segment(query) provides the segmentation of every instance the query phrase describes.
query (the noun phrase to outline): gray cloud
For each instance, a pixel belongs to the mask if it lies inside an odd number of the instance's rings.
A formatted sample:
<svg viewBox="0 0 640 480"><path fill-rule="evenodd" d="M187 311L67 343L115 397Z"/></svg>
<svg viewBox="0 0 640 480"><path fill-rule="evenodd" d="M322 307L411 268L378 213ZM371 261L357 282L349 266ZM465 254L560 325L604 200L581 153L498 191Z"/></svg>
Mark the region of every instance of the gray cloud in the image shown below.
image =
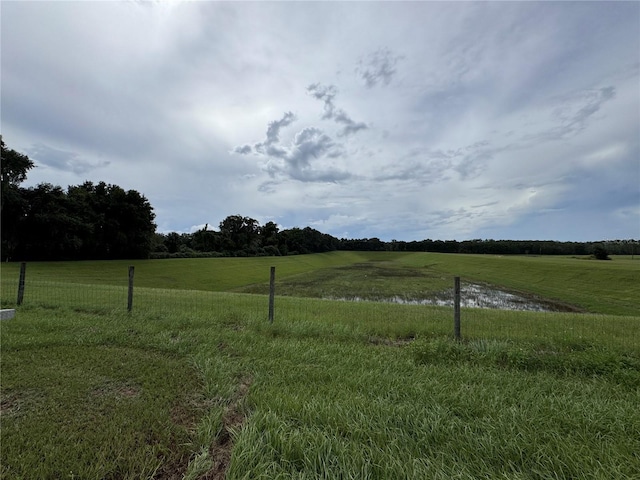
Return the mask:
<svg viewBox="0 0 640 480"><path fill-rule="evenodd" d="M234 147L230 152L242 155L247 155L253 152L257 154L264 154L268 156L282 158L286 156L287 150L278 144L280 140L280 130L290 125L296 120L296 116L291 112L285 112L280 120L276 120L269 123L266 132L266 138L263 142L259 142L253 145L246 144Z"/></svg>
<svg viewBox="0 0 640 480"><path fill-rule="evenodd" d="M382 173L374 177L376 181L397 181L417 183L425 185L441 182L451 177L454 171L461 180L468 180L476 178L482 174L493 157L494 149L490 148L488 141L479 141L469 145L455 149L444 150L440 149L416 148L410 151L406 156L395 162L384 167Z"/></svg>
<svg viewBox="0 0 640 480"><path fill-rule="evenodd" d="M289 125L296 120L296 116L291 112L286 112L280 120L270 122L268 126L267 133L267 139L264 144L267 145L271 145L279 141L279 135L280 129Z"/></svg>
<svg viewBox="0 0 640 480"><path fill-rule="evenodd" d="M371 88L381 83L386 86L390 84L393 77L396 73L396 66L399 60L405 58L400 55L394 55L390 49L386 48L380 48L359 61L356 71L360 77L364 80L367 87Z"/></svg>
<svg viewBox="0 0 640 480"><path fill-rule="evenodd" d="M587 89L550 99L550 103L554 105L551 114L551 120L555 125L541 131L522 136L523 141L550 141L561 140L573 137L584 131L588 124L605 103L615 98L617 90L612 86L595 89Z"/></svg>
<svg viewBox="0 0 640 480"><path fill-rule="evenodd" d="M296 118L292 112L286 112L280 120L270 122L267 129L266 140L256 144L252 147L247 144L235 147L232 152L244 155L254 153L266 158L265 170L272 178L281 177L289 178L303 182L335 182L342 181L350 177L349 173L326 163L330 160L339 158L343 155L342 148L320 129L315 127L308 127L304 128L296 134L290 144L285 145L280 142L280 130L292 124ZM258 189L263 192L274 192L274 182L265 182ZM325 93L319 92L320 99Z"/></svg>
<svg viewBox="0 0 640 480"><path fill-rule="evenodd" d="M374 176L374 181L379 182L395 181L415 183L423 186L434 183L443 179L445 173L449 167L447 163L430 161L425 162L417 160L405 160L384 167L382 173Z"/></svg>
<svg viewBox="0 0 640 480"><path fill-rule="evenodd" d="M259 153L264 153L269 156L282 158L287 154L286 150L276 144L280 141L280 130L284 127L288 126L293 123L296 119L295 115L291 112L286 112L280 120L270 122L267 129L265 141L254 145L254 150ZM244 147L240 147L241 153L247 149Z"/></svg>
<svg viewBox="0 0 640 480"><path fill-rule="evenodd" d="M67 171L79 174L85 174L96 169L105 167L109 165L110 161L90 161L82 158L80 154L73 152L56 149L40 143L36 143L26 150L29 157L36 162L62 171Z"/></svg>
<svg viewBox="0 0 640 480"><path fill-rule="evenodd" d="M347 136L355 133L361 130L367 129L369 127L363 122L356 122L349 117L344 111L340 110L336 113L334 118L337 123L344 125L343 129L337 134L340 136Z"/></svg>
<svg viewBox="0 0 640 480"><path fill-rule="evenodd" d="M267 163L267 171L272 177L284 174L293 179L304 182L336 182L345 180L351 176L348 172L343 171L331 166L315 167L313 163L326 158L338 158L341 154L339 146L335 144L331 138L316 127L307 127L296 134L292 143L286 154L276 160L272 159Z"/></svg>
<svg viewBox="0 0 640 480"><path fill-rule="evenodd" d="M295 137L293 143L293 148L289 156L288 161L292 164L298 166L308 166L311 158L319 158L335 146L334 142L318 128L308 127L299 132Z"/></svg>
<svg viewBox="0 0 640 480"><path fill-rule="evenodd" d="M454 168L455 171L459 173L461 180L467 180L477 178L485 169L489 162L494 157L488 152L477 152L472 154L466 155L464 157Z"/></svg>
<svg viewBox="0 0 640 480"><path fill-rule="evenodd" d="M338 92L337 86L331 85L323 85L319 83L308 85L307 91L310 95L324 103L324 113L321 119L333 119L335 122L345 126L338 132L338 136L348 136L357 132L368 128L367 124L363 122L356 122L342 109L336 107L334 100Z"/></svg>
<svg viewBox="0 0 640 480"><path fill-rule="evenodd" d="M246 155L252 152L252 148L250 145L246 144L242 146L237 146L231 151L234 153L240 154L242 155Z"/></svg>
<svg viewBox="0 0 640 480"><path fill-rule="evenodd" d="M335 109L334 99L338 92L337 87L330 85L326 86L319 83L308 85L307 92L313 97L324 102L324 112L323 119L330 119L334 117Z"/></svg>

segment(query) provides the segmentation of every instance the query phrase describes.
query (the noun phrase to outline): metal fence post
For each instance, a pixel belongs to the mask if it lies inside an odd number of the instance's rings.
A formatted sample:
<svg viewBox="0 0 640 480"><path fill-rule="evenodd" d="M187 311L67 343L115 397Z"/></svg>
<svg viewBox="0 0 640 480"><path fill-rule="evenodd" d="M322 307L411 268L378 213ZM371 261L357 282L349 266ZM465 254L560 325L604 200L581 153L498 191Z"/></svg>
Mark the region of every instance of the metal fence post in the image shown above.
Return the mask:
<svg viewBox="0 0 640 480"><path fill-rule="evenodd" d="M269 310L268 314L270 323L273 323L274 317L274 309L275 287L275 266L270 267L270 279L269 302Z"/></svg>
<svg viewBox="0 0 640 480"><path fill-rule="evenodd" d="M460 277L455 277L454 280L454 335L456 340L461 340L460 312L461 291L460 284Z"/></svg>
<svg viewBox="0 0 640 480"><path fill-rule="evenodd" d="M134 272L134 266L129 266L128 285L128 300L127 309L129 312L132 311L133 301L133 294Z"/></svg>
<svg viewBox="0 0 640 480"><path fill-rule="evenodd" d="M26 263L22 262L20 266L19 283L18 287L17 300L17 305L20 306L23 302L25 286L26 267Z"/></svg>

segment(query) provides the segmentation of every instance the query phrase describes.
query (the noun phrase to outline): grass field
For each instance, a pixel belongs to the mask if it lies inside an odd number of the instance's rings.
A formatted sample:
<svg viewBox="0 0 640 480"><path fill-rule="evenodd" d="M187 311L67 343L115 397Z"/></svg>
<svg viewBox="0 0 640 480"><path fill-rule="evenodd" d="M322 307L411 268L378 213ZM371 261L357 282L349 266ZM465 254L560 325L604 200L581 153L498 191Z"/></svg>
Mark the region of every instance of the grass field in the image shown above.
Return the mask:
<svg viewBox="0 0 640 480"><path fill-rule="evenodd" d="M324 255L277 258L136 261L136 294L132 313L125 310L127 262L96 262L28 264L27 287L34 289L14 318L1 323L1 478L168 478L296 478L545 479L549 478L634 479L640 471L640 337L638 262L623 258L604 263L571 258L466 256L425 254L372 254L342 252ZM332 292L358 291L383 296L399 290L416 294L451 284L451 274L534 295L547 296L593 313L543 313L482 310L464 311L464 342L452 341L450 308L322 300ZM266 297L239 292L264 291L270 264L278 267L278 290L289 295L277 298L275 323L266 322ZM13 302L17 265L2 266L2 305Z"/></svg>
<svg viewBox="0 0 640 480"><path fill-rule="evenodd" d="M400 292L416 295L451 288L453 276L461 276L464 281L482 282L527 295L534 295L571 306L586 312L620 315L637 315L640 292L640 258L619 256L610 261L598 261L575 257L467 255L393 252L333 252L324 254L283 257L185 259L120 261L38 262L28 264L27 278L32 281L97 285L127 286L128 265L135 265L135 286L167 289L261 293L267 293L270 266L276 266L279 294L316 297L373 292L380 296L392 296ZM3 302L9 304L14 301L20 264L9 263L1 266Z"/></svg>

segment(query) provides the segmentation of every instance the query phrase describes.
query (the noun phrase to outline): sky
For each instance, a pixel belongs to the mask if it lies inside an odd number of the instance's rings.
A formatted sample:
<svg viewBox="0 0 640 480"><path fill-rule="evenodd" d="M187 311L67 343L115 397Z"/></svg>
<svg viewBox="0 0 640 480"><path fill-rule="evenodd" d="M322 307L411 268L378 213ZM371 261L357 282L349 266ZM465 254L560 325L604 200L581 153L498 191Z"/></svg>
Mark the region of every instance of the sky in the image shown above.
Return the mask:
<svg viewBox="0 0 640 480"><path fill-rule="evenodd" d="M207 224L215 229L230 214L278 224L281 229L308 226L340 238L379 238L384 241L493 239L581 241L640 238L640 2L417 2L5 1L0 3L0 128L6 145L29 156L36 163L24 186L45 182L63 186L102 181L141 192L155 208L157 232L193 232Z"/></svg>

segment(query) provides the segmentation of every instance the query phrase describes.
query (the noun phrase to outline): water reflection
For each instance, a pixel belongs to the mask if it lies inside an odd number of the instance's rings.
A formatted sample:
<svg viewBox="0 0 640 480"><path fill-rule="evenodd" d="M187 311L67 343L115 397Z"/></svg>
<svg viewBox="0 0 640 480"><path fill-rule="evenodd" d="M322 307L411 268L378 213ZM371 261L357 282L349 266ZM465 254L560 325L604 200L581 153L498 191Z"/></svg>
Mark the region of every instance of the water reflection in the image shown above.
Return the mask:
<svg viewBox="0 0 640 480"><path fill-rule="evenodd" d="M480 308L525 311L552 312L564 310L550 302L533 298L528 298L494 288L489 286L477 284L461 284L461 306L468 308ZM399 296L380 298L345 297L332 299L347 301L375 301L411 305L454 306L453 290L448 291L433 293L431 297L425 298L415 298Z"/></svg>

